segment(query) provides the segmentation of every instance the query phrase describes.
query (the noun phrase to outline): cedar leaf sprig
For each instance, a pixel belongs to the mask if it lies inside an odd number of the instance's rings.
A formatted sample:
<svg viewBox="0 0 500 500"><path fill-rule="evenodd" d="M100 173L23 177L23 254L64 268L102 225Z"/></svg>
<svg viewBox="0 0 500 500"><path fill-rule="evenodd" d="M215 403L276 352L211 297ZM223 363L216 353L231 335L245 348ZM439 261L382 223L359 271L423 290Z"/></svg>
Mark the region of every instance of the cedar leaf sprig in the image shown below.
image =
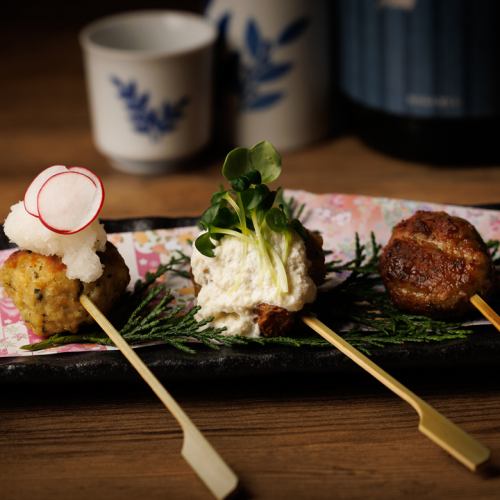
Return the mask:
<svg viewBox="0 0 500 500"><path fill-rule="evenodd" d="M184 268L190 263L190 257L181 251L177 251L170 259L168 263L164 264L160 264L158 268L152 273L148 271L143 278L136 281L133 292L136 296L146 289L151 285L156 282L156 280L168 272L171 272L179 276L189 279L191 274Z"/></svg>

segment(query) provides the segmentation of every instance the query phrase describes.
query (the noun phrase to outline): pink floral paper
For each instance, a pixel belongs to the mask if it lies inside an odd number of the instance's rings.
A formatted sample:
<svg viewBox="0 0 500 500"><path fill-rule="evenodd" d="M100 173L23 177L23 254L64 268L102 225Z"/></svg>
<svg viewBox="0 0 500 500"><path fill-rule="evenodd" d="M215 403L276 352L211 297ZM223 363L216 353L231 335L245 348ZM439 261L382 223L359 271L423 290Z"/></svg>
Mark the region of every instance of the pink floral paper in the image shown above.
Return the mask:
<svg viewBox="0 0 500 500"><path fill-rule="evenodd" d="M311 229L319 230L323 234L325 248L333 251L332 258L347 258L352 256L354 233L358 232L363 242L368 239L371 231L375 233L379 242L384 243L389 237L392 227L400 220L420 209L431 210L444 210L451 214L465 218L474 224L485 240L492 239L500 239L500 211L488 210L393 199L340 194L326 194L320 195L299 191L288 191L286 195L294 197L299 204L304 203L306 207L303 216L304 224ZM190 254L189 240L193 239L197 231L195 227L180 228L108 235L109 240L115 244L129 267L133 283L147 272L155 270L159 264L167 262L177 249ZM21 349L22 345L35 342L39 339L24 325L15 307L0 286L0 357L40 355L67 352L104 350L113 349L105 346L75 344L33 353ZM168 276L168 284L176 295L178 302L183 303L193 300L193 291L189 281L183 278ZM13 250L0 251L0 265L8 256Z"/></svg>

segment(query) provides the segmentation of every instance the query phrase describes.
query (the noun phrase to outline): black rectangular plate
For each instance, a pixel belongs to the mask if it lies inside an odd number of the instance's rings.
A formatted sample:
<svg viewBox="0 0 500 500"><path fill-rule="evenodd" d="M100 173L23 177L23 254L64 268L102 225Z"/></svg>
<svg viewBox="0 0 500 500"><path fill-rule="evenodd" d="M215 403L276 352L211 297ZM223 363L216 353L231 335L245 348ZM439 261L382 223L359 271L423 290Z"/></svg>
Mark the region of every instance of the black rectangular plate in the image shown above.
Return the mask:
<svg viewBox="0 0 500 500"><path fill-rule="evenodd" d="M164 345L140 348L140 354L143 359L160 378L171 380L199 380L247 377L272 377L295 374L337 374L353 372L354 364L333 347L301 348L277 346L266 346L224 347L218 350L200 347L195 355L190 355ZM0 358L0 384L123 381L135 380L137 375L118 351L99 351L33 356ZM500 334L488 327L484 331L463 340L424 344L403 344L372 350L371 358L388 370L434 373L447 369L463 370L493 368L500 363ZM108 233L135 231L188 226L197 223L195 218L175 218L154 217L135 219L126 219L103 221ZM8 248L10 244L0 229L0 249ZM500 205L480 207L498 209Z"/></svg>

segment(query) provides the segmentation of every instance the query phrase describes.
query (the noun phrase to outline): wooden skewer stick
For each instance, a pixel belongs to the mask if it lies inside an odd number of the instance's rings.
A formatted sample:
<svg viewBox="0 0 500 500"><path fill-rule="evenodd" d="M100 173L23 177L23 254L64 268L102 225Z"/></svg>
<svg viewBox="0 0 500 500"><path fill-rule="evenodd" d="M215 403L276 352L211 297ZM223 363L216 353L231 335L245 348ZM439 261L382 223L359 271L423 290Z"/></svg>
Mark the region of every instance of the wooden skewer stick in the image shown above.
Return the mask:
<svg viewBox="0 0 500 500"><path fill-rule="evenodd" d="M495 326L498 331L500 331L500 317L477 293L470 298L471 303L480 311L483 316Z"/></svg>
<svg viewBox="0 0 500 500"><path fill-rule="evenodd" d="M438 445L471 470L475 471L479 465L487 461L490 455L489 449L484 446L461 429L404 386L363 354L334 332L318 319L311 316L305 316L301 318L305 324L311 328L388 388L412 406L420 417L419 430Z"/></svg>
<svg viewBox="0 0 500 500"><path fill-rule="evenodd" d="M224 499L237 488L238 478L165 388L113 326L95 305L87 296L82 295L79 300L83 306L105 332L126 358L137 371L179 423L183 431L184 438L181 454L217 499Z"/></svg>

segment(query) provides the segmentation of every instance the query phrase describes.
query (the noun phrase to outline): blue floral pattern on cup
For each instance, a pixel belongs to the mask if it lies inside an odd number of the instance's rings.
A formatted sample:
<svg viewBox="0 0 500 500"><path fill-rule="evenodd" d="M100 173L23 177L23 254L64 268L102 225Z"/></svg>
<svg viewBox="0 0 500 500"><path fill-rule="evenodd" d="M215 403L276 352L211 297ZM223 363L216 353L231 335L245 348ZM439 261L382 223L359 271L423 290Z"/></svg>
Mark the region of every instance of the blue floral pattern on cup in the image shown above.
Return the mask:
<svg viewBox="0 0 500 500"><path fill-rule="evenodd" d="M244 32L245 53L232 55L237 58L237 65L238 69L237 80L234 85L240 98L240 108L247 110L259 110L269 108L282 99L285 94L285 90L266 90L265 85L270 82L274 82L282 78L293 69L293 61L280 62L277 58L281 48L295 41L303 34L307 27L308 21L304 16L293 21L283 28L275 38L265 38L255 19L251 18L247 20ZM221 39L225 41L231 18L231 13L224 13L217 23Z"/></svg>
<svg viewBox="0 0 500 500"><path fill-rule="evenodd" d="M264 38L255 20L250 18L247 22L245 32L245 44L249 58L248 62L242 59L239 77L242 108L255 110L270 107L281 99L285 92L281 90L266 91L263 85L280 79L290 72L293 66L292 61L280 62L276 61L276 56L280 48L296 40L304 31L307 25L307 20L301 17L284 28L275 39L268 39Z"/></svg>
<svg viewBox="0 0 500 500"><path fill-rule="evenodd" d="M189 103L189 98L185 95L175 102L163 102L157 109L153 108L149 105L150 97L150 92L140 92L135 81L125 82L116 76L111 76L111 83L116 86L118 92L118 96L124 103L127 109L129 118L134 130L138 133L147 135L153 140L157 140L163 135L171 132L175 130L180 119L184 116L186 107Z"/></svg>

